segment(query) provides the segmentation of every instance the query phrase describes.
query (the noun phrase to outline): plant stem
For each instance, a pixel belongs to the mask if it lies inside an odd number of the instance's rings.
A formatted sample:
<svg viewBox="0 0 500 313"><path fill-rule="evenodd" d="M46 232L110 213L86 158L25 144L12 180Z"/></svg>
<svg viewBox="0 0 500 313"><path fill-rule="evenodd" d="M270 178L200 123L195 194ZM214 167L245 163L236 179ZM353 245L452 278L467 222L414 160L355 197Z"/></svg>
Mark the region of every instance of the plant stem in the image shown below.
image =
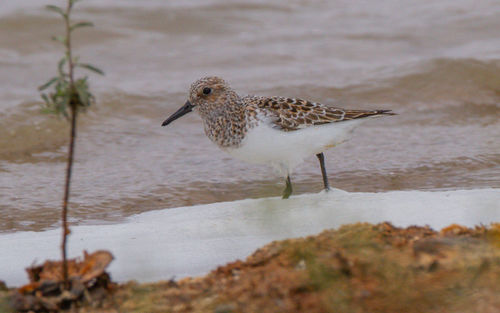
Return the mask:
<svg viewBox="0 0 500 313"><path fill-rule="evenodd" d="M70 141L68 155L66 174L65 184L65 188L63 204L62 213L62 224L63 229L62 238L62 244L61 244L63 264L63 283L65 289L69 289L68 273L67 256L67 252L66 248L67 244L67 237L70 233L69 228L67 224L67 216L70 188L73 160L75 140L76 138L76 132L77 110L72 107L71 112L71 120Z"/></svg>
<svg viewBox="0 0 500 313"><path fill-rule="evenodd" d="M70 16L72 5L72 1L68 0L65 19L66 39L66 55L68 63L68 73L70 81L70 97L69 101L71 112L71 120L70 141L68 155L66 174L62 213L62 241L61 246L62 254L63 288L68 291L70 288L67 258L67 238L70 232L67 222L67 215L70 190L70 186L73 161L74 149L76 134L76 126L78 107L77 103L75 103L74 96L76 93L73 76L73 70L74 66L72 58L71 43Z"/></svg>
<svg viewBox="0 0 500 313"><path fill-rule="evenodd" d="M73 79L74 66L72 57L71 42L70 18L70 15L72 7L72 1L68 0L68 2L65 19L66 42L66 53L68 64L68 69L69 69L68 73L70 81L70 88L72 88L72 92L74 92L75 91L74 86L74 77Z"/></svg>

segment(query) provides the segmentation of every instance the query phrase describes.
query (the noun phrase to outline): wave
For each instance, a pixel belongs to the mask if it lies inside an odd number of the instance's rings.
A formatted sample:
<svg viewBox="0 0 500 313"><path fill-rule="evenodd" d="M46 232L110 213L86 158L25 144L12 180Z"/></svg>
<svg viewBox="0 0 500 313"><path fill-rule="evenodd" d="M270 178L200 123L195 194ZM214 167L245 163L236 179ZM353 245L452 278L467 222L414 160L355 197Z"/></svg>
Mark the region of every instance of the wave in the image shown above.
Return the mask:
<svg viewBox="0 0 500 313"><path fill-rule="evenodd" d="M45 158L38 155L34 157L33 155L45 152L54 152L67 143L69 136L69 123L63 118L46 114L40 112L40 102L34 101L27 101L0 114L0 160L5 160L16 163L23 162L60 161L60 159L53 155L49 158ZM156 119L160 120L158 112L162 112L160 105L163 101L154 97L146 97L116 92L98 96L99 103L88 110L86 114L81 116L78 122L78 128L84 131L96 124L109 122L113 118L122 118L125 122L133 116L140 118ZM173 95L173 100L179 98L178 103L182 102L180 95Z"/></svg>
<svg viewBox="0 0 500 313"><path fill-rule="evenodd" d="M340 91L344 98L354 99L361 102L391 103L404 106L417 104L421 107L431 108L445 104L492 104L497 105L500 101L500 60L481 61L474 59L454 59L440 58L408 66L400 70L406 74L392 77L378 81L374 81L361 85L348 87Z"/></svg>

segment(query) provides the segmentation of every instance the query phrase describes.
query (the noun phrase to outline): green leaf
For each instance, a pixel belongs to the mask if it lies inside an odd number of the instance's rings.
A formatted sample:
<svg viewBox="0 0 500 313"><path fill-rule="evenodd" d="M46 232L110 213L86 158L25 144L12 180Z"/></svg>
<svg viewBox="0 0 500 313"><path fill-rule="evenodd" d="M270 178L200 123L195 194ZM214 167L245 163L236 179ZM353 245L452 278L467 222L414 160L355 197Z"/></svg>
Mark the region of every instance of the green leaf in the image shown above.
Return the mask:
<svg viewBox="0 0 500 313"><path fill-rule="evenodd" d="M46 106L50 103L48 96L45 94L41 94L41 96L44 101Z"/></svg>
<svg viewBox="0 0 500 313"><path fill-rule="evenodd" d="M39 92L40 91L44 90L56 82L59 78L58 77L54 77L52 78L44 84L38 87Z"/></svg>
<svg viewBox="0 0 500 313"><path fill-rule="evenodd" d="M53 109L46 107L42 107L41 112L44 114L53 114L55 113Z"/></svg>
<svg viewBox="0 0 500 313"><path fill-rule="evenodd" d="M59 14L65 18L66 18L66 14L60 7L53 5L47 5L46 8L47 9L51 11L55 12Z"/></svg>
<svg viewBox="0 0 500 313"><path fill-rule="evenodd" d="M62 114L64 117L69 118L69 116L67 112L67 108L69 104L69 100L70 98L68 94L66 93L62 95L61 95L57 103L55 103L54 110L56 112L59 114Z"/></svg>
<svg viewBox="0 0 500 313"><path fill-rule="evenodd" d="M79 104L83 106L83 107L90 106L92 98L93 98L92 94L89 92L88 88L87 77L79 79L75 82L75 86L79 99Z"/></svg>
<svg viewBox="0 0 500 313"><path fill-rule="evenodd" d="M78 62L77 66L94 72L101 75L104 75L104 72L100 69L94 66L89 64L79 63Z"/></svg>
<svg viewBox="0 0 500 313"><path fill-rule="evenodd" d="M58 36L52 36L52 40L60 42L65 45L66 45L66 40L67 40L65 36L60 35Z"/></svg>
<svg viewBox="0 0 500 313"><path fill-rule="evenodd" d="M87 27L93 27L94 25L93 23L89 22L79 22L81 23L77 23L73 25L71 25L70 30L71 31L72 31L78 28Z"/></svg>
<svg viewBox="0 0 500 313"><path fill-rule="evenodd" d="M58 64L58 70L61 76L64 76L65 72L64 74L64 66L67 60L66 57L65 57L61 58L61 59Z"/></svg>
<svg viewBox="0 0 500 313"><path fill-rule="evenodd" d="M54 112L58 114L62 114L67 120L69 120L69 116L67 111L66 106L58 106L58 107L54 109Z"/></svg>

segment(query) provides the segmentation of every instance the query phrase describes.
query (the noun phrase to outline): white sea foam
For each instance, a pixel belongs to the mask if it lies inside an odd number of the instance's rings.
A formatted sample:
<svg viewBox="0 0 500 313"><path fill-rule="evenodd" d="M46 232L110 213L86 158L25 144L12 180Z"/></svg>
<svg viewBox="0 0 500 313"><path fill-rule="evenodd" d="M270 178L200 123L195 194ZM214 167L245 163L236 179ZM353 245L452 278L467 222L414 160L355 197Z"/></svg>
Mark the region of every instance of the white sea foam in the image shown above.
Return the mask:
<svg viewBox="0 0 500 313"><path fill-rule="evenodd" d="M120 281L131 280L148 281L203 274L219 265L247 256L259 247L274 240L316 234L325 229L336 228L345 223L390 221L397 226L426 225L439 229L452 223L470 226L500 221L500 189L478 189L451 191L399 191L379 193L352 193L336 190L330 193L308 194L293 197L287 200L276 198L252 199L155 211L132 216L126 223L110 225L73 226L69 244L70 257L81 255L82 250L110 249L116 258L110 268L113 279ZM0 280L4 280L12 287L27 282L24 268L36 261L59 258L60 229L41 232L22 232L0 235Z"/></svg>

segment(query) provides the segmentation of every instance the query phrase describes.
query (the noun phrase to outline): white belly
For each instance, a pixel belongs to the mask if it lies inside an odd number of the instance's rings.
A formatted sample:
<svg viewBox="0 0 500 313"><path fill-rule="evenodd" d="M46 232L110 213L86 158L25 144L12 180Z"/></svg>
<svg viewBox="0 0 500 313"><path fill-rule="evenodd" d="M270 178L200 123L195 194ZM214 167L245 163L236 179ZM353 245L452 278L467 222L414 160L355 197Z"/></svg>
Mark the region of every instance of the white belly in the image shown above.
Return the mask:
<svg viewBox="0 0 500 313"><path fill-rule="evenodd" d="M354 120L309 127L307 128L287 132L274 129L263 122L248 132L242 144L239 148L226 148L224 150L236 158L247 162L261 164L268 164L277 167L285 177L293 168L302 162L305 158L322 152L349 139L355 127L359 125L364 119Z"/></svg>

